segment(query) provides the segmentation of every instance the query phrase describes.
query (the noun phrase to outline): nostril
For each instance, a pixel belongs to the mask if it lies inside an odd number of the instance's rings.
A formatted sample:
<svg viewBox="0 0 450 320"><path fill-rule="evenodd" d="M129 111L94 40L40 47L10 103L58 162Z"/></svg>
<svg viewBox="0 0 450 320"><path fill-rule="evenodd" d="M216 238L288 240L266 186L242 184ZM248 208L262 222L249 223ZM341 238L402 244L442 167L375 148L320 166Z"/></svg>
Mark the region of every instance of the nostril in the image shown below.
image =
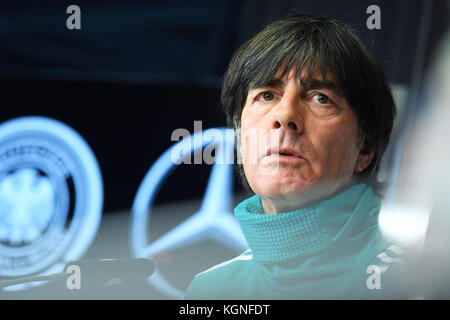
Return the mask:
<svg viewBox="0 0 450 320"><path fill-rule="evenodd" d="M297 130L297 125L293 122L289 122L288 125L290 127L294 130Z"/></svg>
<svg viewBox="0 0 450 320"><path fill-rule="evenodd" d="M275 129L279 129L281 127L281 123L279 121L275 121L274 125Z"/></svg>

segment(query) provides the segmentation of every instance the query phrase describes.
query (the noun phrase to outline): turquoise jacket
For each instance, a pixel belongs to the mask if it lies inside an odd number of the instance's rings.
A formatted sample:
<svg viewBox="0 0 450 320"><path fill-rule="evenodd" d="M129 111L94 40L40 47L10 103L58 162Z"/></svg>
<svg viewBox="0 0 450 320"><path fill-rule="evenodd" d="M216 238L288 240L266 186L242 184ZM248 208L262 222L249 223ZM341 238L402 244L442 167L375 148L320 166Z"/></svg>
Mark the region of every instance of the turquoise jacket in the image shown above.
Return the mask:
<svg viewBox="0 0 450 320"><path fill-rule="evenodd" d="M195 276L188 289L184 299L376 299L403 298L394 286L396 270L400 270L402 249L386 241L381 235L378 229L377 217L380 209L380 199L376 196L371 187L365 184L357 184L328 199L319 202L309 207L294 211L270 215L264 214L260 198L256 195L240 203L235 209L235 215L247 240L250 249L233 259L217 265Z"/></svg>

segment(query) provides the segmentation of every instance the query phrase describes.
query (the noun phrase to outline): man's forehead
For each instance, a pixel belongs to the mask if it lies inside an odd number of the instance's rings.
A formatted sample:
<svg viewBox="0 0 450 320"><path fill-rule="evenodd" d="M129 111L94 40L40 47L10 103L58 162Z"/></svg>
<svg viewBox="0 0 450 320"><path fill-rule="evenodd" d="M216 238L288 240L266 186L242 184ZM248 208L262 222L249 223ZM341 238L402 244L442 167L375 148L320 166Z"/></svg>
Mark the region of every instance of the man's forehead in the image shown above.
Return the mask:
<svg viewBox="0 0 450 320"><path fill-rule="evenodd" d="M260 83L255 83L249 87L250 89L258 87L266 86L271 87L284 87L291 79L295 79L300 87L309 88L326 88L335 90L341 92L340 87L335 76L331 70L327 69L322 72L319 67L308 69L310 68L305 67L299 72L294 66L288 71L283 68L279 68L275 75L270 79L265 79Z"/></svg>
<svg viewBox="0 0 450 320"><path fill-rule="evenodd" d="M272 80L287 82L292 79L295 79L300 85L304 86L308 86L313 85L319 83L323 83L327 82L336 84L336 78L333 73L330 69L322 70L318 67L314 67L304 66L301 70L297 70L294 66L288 71L282 68L280 68L274 76Z"/></svg>

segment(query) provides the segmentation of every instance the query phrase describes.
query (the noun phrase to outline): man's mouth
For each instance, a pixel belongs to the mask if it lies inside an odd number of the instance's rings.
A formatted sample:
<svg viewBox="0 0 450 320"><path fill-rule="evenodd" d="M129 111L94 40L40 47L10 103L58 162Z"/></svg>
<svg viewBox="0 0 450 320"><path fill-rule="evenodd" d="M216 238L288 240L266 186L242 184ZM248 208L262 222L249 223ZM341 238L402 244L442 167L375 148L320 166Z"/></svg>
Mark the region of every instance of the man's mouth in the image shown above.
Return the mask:
<svg viewBox="0 0 450 320"><path fill-rule="evenodd" d="M293 154L292 153L282 152L278 152L278 154L286 156L293 156Z"/></svg>
<svg viewBox="0 0 450 320"><path fill-rule="evenodd" d="M304 159L298 152L292 149L288 148L284 148L277 150L272 150L274 149L269 150L268 154L267 154L268 156L273 155L277 155L285 157L299 158Z"/></svg>

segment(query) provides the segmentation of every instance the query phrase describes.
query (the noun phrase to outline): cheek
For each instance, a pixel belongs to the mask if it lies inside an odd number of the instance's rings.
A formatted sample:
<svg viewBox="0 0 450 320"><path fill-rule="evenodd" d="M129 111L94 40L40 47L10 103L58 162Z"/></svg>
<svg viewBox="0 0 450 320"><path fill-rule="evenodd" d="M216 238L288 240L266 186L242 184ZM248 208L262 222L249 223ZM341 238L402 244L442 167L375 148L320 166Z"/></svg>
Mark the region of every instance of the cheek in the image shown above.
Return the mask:
<svg viewBox="0 0 450 320"><path fill-rule="evenodd" d="M249 160L256 161L253 158L257 156L259 150L258 145L262 140L261 135L265 130L261 130L261 118L253 114L249 109L244 107L241 117L240 138L239 145L240 143L240 151L245 167L245 163L251 161Z"/></svg>
<svg viewBox="0 0 450 320"><path fill-rule="evenodd" d="M316 164L320 164L321 170L340 171L348 171L353 169L358 155L357 140L357 126L352 122L343 122L339 121L339 122L329 124L316 131L317 133L312 140L313 145L317 146L317 155L320 159Z"/></svg>
<svg viewBox="0 0 450 320"><path fill-rule="evenodd" d="M245 127L245 126L246 125L241 122L241 126L239 136L239 141L237 141L239 147L239 151L241 159L240 160L243 166L246 177L247 176L250 170L249 169L249 155L253 154L255 150L252 150L252 145L248 140L248 131Z"/></svg>
<svg viewBox="0 0 450 320"><path fill-rule="evenodd" d="M260 118L253 114L252 113L249 107L245 107L245 105L241 115L241 127L243 130L247 130L253 127L258 123L259 119Z"/></svg>

